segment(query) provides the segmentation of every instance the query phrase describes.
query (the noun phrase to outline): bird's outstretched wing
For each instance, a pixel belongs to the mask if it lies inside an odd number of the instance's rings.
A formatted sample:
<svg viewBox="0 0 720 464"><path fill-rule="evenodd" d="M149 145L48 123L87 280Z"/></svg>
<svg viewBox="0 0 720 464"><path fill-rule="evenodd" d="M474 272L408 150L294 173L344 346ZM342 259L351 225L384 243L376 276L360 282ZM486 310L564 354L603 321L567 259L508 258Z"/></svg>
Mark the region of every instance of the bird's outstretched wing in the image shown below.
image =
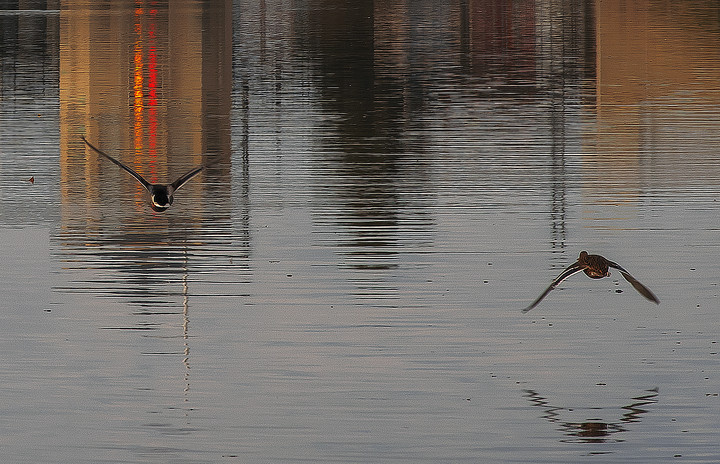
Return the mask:
<svg viewBox="0 0 720 464"><path fill-rule="evenodd" d="M179 189L186 183L202 171L206 166L199 166L192 169L174 181L170 186L170 195Z"/></svg>
<svg viewBox="0 0 720 464"><path fill-rule="evenodd" d="M609 261L607 266L617 269L626 280L643 296L647 299L659 305L659 299L645 286L637 280L622 267L616 263Z"/></svg>
<svg viewBox="0 0 720 464"><path fill-rule="evenodd" d="M105 157L129 173L134 177L149 191L151 191L151 184L139 174L135 171L112 157L102 151L91 144L83 134L82 138L86 145L94 151L99 154Z"/></svg>
<svg viewBox="0 0 720 464"><path fill-rule="evenodd" d="M522 310L524 313L529 311L539 304L548 293L555 288L564 280L572 275L582 271L586 267L578 262L575 262L564 270L548 287L537 299L526 308Z"/></svg>

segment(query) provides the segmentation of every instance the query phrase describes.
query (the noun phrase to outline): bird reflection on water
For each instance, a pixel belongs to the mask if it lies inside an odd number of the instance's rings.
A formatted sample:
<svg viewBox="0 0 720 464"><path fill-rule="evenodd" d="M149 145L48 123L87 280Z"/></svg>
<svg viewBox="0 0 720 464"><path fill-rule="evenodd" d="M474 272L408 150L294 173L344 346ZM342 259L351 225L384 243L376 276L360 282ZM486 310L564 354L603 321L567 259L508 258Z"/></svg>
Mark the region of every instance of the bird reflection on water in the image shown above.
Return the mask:
<svg viewBox="0 0 720 464"><path fill-rule="evenodd" d="M545 296L567 278L581 271L591 278L597 279L610 276L609 268L617 269L626 280L642 295L647 299L659 305L659 299L646 287L631 275L622 267L616 263L605 258L599 255L591 255L582 250L577 261L565 269L546 289L536 300L523 310L523 312L528 312L540 303Z"/></svg>
<svg viewBox="0 0 720 464"><path fill-rule="evenodd" d="M203 170L206 166L198 166L188 171L173 182L169 184L152 184L134 170L92 145L84 136L81 137L87 146L97 153L103 156L132 175L150 193L151 207L154 211L159 212L165 211L172 205L174 193Z"/></svg>
<svg viewBox="0 0 720 464"><path fill-rule="evenodd" d="M646 390L645 394L632 398L633 402L620 408L625 411L618 420L610 422L604 422L598 419L591 419L581 422L564 421L561 417L565 412L572 412L574 408L564 408L551 405L547 399L533 390L524 390L526 398L535 406L542 408L544 412L541 417L552 423L559 425L558 429L566 436L571 438L560 440L564 442L593 443L603 443L611 440L612 435L628 431L627 424L640 422L642 415L648 412L645 407L656 403L660 391L656 388ZM623 441L618 438L613 441Z"/></svg>

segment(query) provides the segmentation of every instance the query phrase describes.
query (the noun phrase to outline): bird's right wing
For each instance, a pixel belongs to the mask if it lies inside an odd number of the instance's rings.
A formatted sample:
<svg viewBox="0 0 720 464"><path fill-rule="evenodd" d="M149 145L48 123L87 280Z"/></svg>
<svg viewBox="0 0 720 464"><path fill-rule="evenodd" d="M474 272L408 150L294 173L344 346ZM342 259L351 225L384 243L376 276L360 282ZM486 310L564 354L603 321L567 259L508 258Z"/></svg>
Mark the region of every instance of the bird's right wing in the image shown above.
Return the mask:
<svg viewBox="0 0 720 464"><path fill-rule="evenodd" d="M547 294L555 288L564 280L572 275L582 271L586 267L578 262L576 262L564 270L547 288L537 299L526 308L522 310L524 313L529 311L539 304Z"/></svg>
<svg viewBox="0 0 720 464"><path fill-rule="evenodd" d="M115 164L123 169L129 173L134 177L149 191L151 191L151 184L139 174L135 171L112 157L97 148L90 143L83 134L82 138L86 145L94 151L99 154L105 157Z"/></svg>

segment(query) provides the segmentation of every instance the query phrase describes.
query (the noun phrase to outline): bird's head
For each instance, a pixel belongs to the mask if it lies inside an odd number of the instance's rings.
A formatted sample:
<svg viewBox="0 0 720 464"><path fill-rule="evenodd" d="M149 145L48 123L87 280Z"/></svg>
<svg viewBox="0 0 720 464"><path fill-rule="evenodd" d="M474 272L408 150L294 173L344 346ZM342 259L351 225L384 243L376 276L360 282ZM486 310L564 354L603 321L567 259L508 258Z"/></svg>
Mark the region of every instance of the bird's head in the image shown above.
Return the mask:
<svg viewBox="0 0 720 464"><path fill-rule="evenodd" d="M159 212L164 211L169 208L173 200L172 196L168 196L165 191L157 191L151 195L151 206L154 211Z"/></svg>

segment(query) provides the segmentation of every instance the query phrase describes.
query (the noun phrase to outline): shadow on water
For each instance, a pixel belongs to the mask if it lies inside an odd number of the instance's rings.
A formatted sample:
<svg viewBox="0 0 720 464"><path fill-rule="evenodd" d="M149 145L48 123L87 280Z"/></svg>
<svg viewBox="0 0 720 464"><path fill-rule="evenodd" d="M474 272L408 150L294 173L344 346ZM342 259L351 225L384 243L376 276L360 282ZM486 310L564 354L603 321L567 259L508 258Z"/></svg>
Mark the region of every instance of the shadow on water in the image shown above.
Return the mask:
<svg viewBox="0 0 720 464"><path fill-rule="evenodd" d="M566 417L585 413L589 409L596 415L605 408L565 408L552 405L547 399L534 390L527 389L524 396L535 406L543 410L542 418L556 425L558 430L567 437L559 441L571 443L600 443L625 441L615 435L623 432L627 432L629 424L641 422L642 416L648 412L647 407L658 402L658 388L646 390L645 394L633 398L631 403L620 408L624 411L618 419L610 421L605 421L596 417L588 418L575 422L569 421Z"/></svg>

